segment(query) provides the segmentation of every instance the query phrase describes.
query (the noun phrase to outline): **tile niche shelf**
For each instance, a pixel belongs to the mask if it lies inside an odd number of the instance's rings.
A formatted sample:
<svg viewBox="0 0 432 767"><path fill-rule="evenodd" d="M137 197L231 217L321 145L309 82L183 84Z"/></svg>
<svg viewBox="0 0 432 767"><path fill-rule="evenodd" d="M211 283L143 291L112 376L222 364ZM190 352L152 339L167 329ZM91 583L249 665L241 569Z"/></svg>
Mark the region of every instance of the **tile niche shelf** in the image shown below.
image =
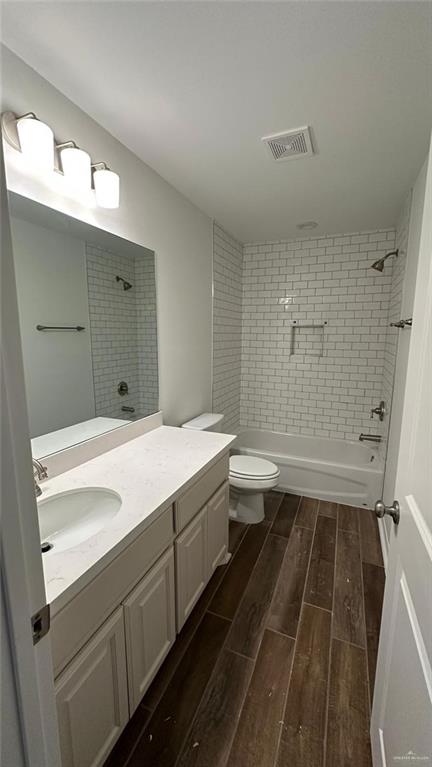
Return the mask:
<svg viewBox="0 0 432 767"><path fill-rule="evenodd" d="M293 320L289 322L291 328L290 347L290 356L300 355L305 356L324 357L325 335L325 329L328 321Z"/></svg>

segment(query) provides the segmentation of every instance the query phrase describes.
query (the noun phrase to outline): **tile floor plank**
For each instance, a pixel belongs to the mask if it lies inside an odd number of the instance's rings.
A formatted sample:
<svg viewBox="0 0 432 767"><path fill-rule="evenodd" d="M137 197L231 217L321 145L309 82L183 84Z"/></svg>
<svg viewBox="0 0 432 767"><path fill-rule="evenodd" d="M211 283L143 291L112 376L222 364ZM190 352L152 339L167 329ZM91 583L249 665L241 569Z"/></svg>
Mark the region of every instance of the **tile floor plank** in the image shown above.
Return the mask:
<svg viewBox="0 0 432 767"><path fill-rule="evenodd" d="M289 538L296 516L300 501L300 497L292 494L286 493L280 506L272 526L271 531L274 534Z"/></svg>
<svg viewBox="0 0 432 767"><path fill-rule="evenodd" d="M330 767L346 767L351 764L357 767L372 767L369 734L369 717L365 651L347 643L333 640L332 647L329 702L326 759L326 764Z"/></svg>
<svg viewBox="0 0 432 767"><path fill-rule="evenodd" d="M315 499L306 497L302 497L300 503L295 521L296 525L314 529L318 511L318 505L319 501Z"/></svg>
<svg viewBox="0 0 432 767"><path fill-rule="evenodd" d="M357 508L347 505L342 504L338 504L338 528L352 532L359 533L359 529L358 512Z"/></svg>
<svg viewBox="0 0 432 767"><path fill-rule="evenodd" d="M301 767L322 767L324 754L324 743L327 708L327 695L331 626L331 614L327 611L304 604L302 612L294 658L282 733L282 744L278 766Z"/></svg>
<svg viewBox="0 0 432 767"><path fill-rule="evenodd" d="M358 514L360 526L361 549L362 561L379 566L383 566L383 560L377 519L374 511L367 509L358 508Z"/></svg>
<svg viewBox="0 0 432 767"><path fill-rule="evenodd" d="M239 718L242 706L253 670L254 664L252 660L240 656L227 650L223 650L198 710L197 714L177 764L177 767L225 767Z"/></svg>
<svg viewBox="0 0 432 767"><path fill-rule="evenodd" d="M304 601L327 610L332 611L336 537L336 520L325 516L318 516L312 549L308 576L304 596Z"/></svg>
<svg viewBox="0 0 432 767"><path fill-rule="evenodd" d="M268 521L273 522L278 511L284 498L284 493L273 491L269 491L264 494L264 505L265 517Z"/></svg>
<svg viewBox="0 0 432 767"><path fill-rule="evenodd" d="M104 767L126 767L127 762L136 744L152 714L150 710L145 708L143 704L140 703L124 731L122 735L117 742L109 757L104 763Z"/></svg>
<svg viewBox="0 0 432 767"><path fill-rule="evenodd" d="M233 520L229 520L229 542L228 549L231 554L235 554L247 530L247 525Z"/></svg>
<svg viewBox="0 0 432 767"><path fill-rule="evenodd" d="M359 538L357 534L342 530L338 530L337 539L334 605L334 615L333 634L335 638L365 647L365 625L363 603L362 576L360 555Z"/></svg>
<svg viewBox="0 0 432 767"><path fill-rule="evenodd" d="M266 540L247 587L232 626L227 642L227 647L248 657L255 658L262 638L271 600L278 578L288 541L281 537L270 534Z"/></svg>
<svg viewBox="0 0 432 767"><path fill-rule="evenodd" d="M253 569L259 556L267 536L270 522L264 521L261 523L252 525L248 528L231 564L222 582L210 604L209 609L213 612L229 619L233 618L249 581Z"/></svg>
<svg viewBox="0 0 432 767"><path fill-rule="evenodd" d="M284 708L289 681L294 644L293 638L267 630L264 634L232 747L226 767L274 767L279 741Z"/></svg>
<svg viewBox="0 0 432 767"><path fill-rule="evenodd" d="M318 513L319 515L328 516L334 519L337 519L337 503L329 501L319 500Z"/></svg>
<svg viewBox="0 0 432 767"><path fill-rule="evenodd" d="M267 623L268 627L295 638L298 624L304 588L306 579L313 534L312 530L302 527L295 526L290 537L281 569L280 576L270 609Z"/></svg>
<svg viewBox="0 0 432 767"><path fill-rule="evenodd" d="M371 703L373 696L380 626L385 582L385 568L363 562L363 576L365 608L366 631L370 697Z"/></svg>
<svg viewBox="0 0 432 767"><path fill-rule="evenodd" d="M161 767L172 767L175 763L216 663L227 634L230 624L226 619L206 613L151 718L137 743L127 767L141 767L145 764Z"/></svg>

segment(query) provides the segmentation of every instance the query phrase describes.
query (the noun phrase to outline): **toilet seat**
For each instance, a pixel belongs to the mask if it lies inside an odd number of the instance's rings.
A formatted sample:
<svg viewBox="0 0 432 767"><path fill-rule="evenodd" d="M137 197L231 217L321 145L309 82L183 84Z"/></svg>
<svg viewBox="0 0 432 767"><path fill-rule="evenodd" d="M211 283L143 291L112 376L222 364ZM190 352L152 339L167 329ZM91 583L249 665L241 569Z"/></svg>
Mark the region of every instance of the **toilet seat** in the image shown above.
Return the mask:
<svg viewBox="0 0 432 767"><path fill-rule="evenodd" d="M229 476L234 479L256 481L261 481L272 480L278 478L280 473L278 467L270 461L253 456L243 455L230 456L229 467Z"/></svg>

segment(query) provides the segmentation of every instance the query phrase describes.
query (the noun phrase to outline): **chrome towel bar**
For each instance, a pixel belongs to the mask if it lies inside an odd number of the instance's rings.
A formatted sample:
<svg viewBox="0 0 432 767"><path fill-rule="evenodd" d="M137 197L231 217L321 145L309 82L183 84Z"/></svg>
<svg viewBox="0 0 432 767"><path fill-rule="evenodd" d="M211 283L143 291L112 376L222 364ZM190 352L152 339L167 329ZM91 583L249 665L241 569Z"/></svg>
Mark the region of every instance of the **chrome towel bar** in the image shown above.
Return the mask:
<svg viewBox="0 0 432 767"><path fill-rule="evenodd" d="M37 324L36 329L39 331L85 331L85 326L78 325L76 326L49 326Z"/></svg>

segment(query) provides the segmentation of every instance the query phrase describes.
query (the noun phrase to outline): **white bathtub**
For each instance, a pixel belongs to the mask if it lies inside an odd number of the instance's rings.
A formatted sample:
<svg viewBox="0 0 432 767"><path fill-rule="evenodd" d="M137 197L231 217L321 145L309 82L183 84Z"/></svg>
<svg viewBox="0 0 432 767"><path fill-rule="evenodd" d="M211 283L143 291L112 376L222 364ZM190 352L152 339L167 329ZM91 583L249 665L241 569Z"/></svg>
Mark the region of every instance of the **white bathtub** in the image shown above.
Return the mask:
<svg viewBox="0 0 432 767"><path fill-rule="evenodd" d="M377 446L341 440L249 429L240 432L231 452L268 458L280 468L280 483L276 489L293 493L346 504L371 508L381 495L383 480L383 466L379 459Z"/></svg>

